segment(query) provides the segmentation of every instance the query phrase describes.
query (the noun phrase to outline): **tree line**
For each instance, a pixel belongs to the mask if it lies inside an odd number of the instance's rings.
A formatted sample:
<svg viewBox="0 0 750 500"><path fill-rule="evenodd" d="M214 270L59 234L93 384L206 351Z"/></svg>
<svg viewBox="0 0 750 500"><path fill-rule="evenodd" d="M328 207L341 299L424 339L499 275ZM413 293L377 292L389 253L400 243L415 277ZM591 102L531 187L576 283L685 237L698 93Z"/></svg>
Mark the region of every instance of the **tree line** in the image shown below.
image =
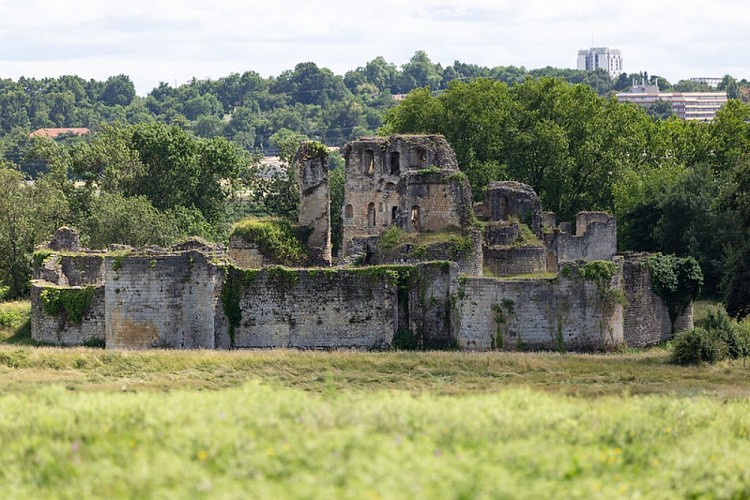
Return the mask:
<svg viewBox="0 0 750 500"><path fill-rule="evenodd" d="M446 91L453 82L467 82L481 77L512 85L545 77L557 78L573 84L586 84L602 96L629 89L633 82L647 80L658 83L663 90L709 90L706 85L685 80L673 85L657 75L624 74L612 79L603 69L591 72L549 67L529 70L523 67L507 66L487 67L457 61L446 67L432 61L424 51L417 51L408 62L399 67L380 56L340 76L311 62L304 62L276 76L264 77L253 71L232 74L213 80L193 80L181 85L161 84L143 97L136 95L134 84L127 75L112 76L105 81L88 80L78 77L0 79L0 152L6 160L21 164L33 176L40 165L25 161L24 153L29 146L28 132L40 128L65 127L84 127L96 129L107 123L140 123L157 122L177 126L204 138L224 137L247 151L278 150L272 138L276 132L287 130L330 145L337 145L360 136L374 134L381 126L385 113L399 102L393 98L424 86L437 93ZM726 90L731 98L750 97L750 84L727 75L718 88Z"/></svg>

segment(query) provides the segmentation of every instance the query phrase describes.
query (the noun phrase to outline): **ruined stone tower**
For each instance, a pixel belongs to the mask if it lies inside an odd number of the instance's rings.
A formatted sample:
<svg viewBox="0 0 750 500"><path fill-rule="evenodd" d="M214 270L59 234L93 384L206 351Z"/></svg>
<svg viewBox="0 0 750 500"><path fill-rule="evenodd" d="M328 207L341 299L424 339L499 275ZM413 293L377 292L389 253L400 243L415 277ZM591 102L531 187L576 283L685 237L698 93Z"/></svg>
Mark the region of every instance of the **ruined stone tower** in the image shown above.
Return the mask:
<svg viewBox="0 0 750 500"><path fill-rule="evenodd" d="M376 137L364 138L347 144L343 151L346 163L345 197L343 211L343 256L359 252L366 240L379 237L389 226L394 225L405 232L438 232L450 227L461 228L469 224L472 209L470 188L464 176L459 171L455 154L442 135L395 135L390 137Z"/></svg>
<svg viewBox="0 0 750 500"><path fill-rule="evenodd" d="M292 166L295 170L300 194L299 226L310 231L307 243L310 255L311 265L330 266L332 262L332 254L330 212L330 194L328 168L328 153L324 146L318 143L306 142L301 145L294 159Z"/></svg>

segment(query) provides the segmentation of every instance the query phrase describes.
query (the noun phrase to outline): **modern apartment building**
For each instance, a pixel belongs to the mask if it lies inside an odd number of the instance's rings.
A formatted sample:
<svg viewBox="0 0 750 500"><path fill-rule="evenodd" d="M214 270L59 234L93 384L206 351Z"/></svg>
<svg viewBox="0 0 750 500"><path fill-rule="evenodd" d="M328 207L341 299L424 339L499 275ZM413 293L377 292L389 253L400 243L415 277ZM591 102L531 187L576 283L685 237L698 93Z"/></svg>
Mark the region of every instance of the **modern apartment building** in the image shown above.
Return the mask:
<svg viewBox="0 0 750 500"><path fill-rule="evenodd" d="M608 72L611 77L615 78L623 72L623 60L619 49L610 49L607 47L597 47L578 51L577 69L580 70L592 71L601 68Z"/></svg>
<svg viewBox="0 0 750 500"><path fill-rule="evenodd" d="M727 92L669 92L665 93L660 91L657 85L642 84L633 86L629 92L615 94L619 102L630 102L647 108L659 100L671 103L674 114L684 120L712 121L719 109L727 102Z"/></svg>

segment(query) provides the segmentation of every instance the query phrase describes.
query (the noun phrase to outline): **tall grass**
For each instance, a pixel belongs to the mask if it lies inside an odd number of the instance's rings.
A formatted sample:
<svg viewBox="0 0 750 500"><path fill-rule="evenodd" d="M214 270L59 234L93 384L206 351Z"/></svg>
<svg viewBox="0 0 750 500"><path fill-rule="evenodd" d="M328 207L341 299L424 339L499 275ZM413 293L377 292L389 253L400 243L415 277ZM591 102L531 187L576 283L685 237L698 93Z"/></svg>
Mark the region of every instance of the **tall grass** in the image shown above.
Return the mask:
<svg viewBox="0 0 750 500"><path fill-rule="evenodd" d="M367 498L586 497L740 497L750 495L750 419L750 402L743 400L724 402L706 398L673 398L668 396L573 398L519 388L496 393L450 396L392 391L359 392L337 391L318 393L251 382L235 389L203 392L71 392L57 385L30 393L0 395L0 496L25 498L150 497Z"/></svg>
<svg viewBox="0 0 750 500"><path fill-rule="evenodd" d="M114 351L9 345L7 339L0 344L0 498L477 498L750 497L750 369L736 363L686 367L670 365L667 349L596 355L541 353L218 351ZM18 341L17 329L5 328L12 341Z"/></svg>

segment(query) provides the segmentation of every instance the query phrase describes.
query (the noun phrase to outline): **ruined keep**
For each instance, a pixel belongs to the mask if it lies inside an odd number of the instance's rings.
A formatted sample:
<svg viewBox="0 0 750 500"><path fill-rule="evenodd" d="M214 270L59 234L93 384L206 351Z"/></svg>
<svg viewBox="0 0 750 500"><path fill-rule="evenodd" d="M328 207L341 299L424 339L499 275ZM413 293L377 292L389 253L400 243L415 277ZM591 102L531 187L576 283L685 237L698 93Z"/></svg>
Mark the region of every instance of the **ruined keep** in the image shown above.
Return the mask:
<svg viewBox="0 0 750 500"><path fill-rule="evenodd" d="M473 203L468 181L458 167L454 153L442 136L399 135L361 139L344 146L346 175L342 210L343 246L337 258L331 253L331 217L327 151L321 144L303 143L292 164L300 192L300 214L297 226L263 226L283 233L297 253L276 255L257 231L236 231L230 238L229 249L194 239L166 249L113 246L104 252L82 249L75 231L65 227L35 253L32 287L32 335L35 340L60 345L104 345L108 348L279 348L325 349L456 348L468 350L607 350L623 344L638 346L654 344L671 336L671 323L662 300L652 292L644 255L616 255L616 220L605 212L581 212L573 224L557 224L555 214L545 211L532 187L512 181L490 183L483 202ZM692 319L690 306L676 323L676 329L690 328Z"/></svg>

